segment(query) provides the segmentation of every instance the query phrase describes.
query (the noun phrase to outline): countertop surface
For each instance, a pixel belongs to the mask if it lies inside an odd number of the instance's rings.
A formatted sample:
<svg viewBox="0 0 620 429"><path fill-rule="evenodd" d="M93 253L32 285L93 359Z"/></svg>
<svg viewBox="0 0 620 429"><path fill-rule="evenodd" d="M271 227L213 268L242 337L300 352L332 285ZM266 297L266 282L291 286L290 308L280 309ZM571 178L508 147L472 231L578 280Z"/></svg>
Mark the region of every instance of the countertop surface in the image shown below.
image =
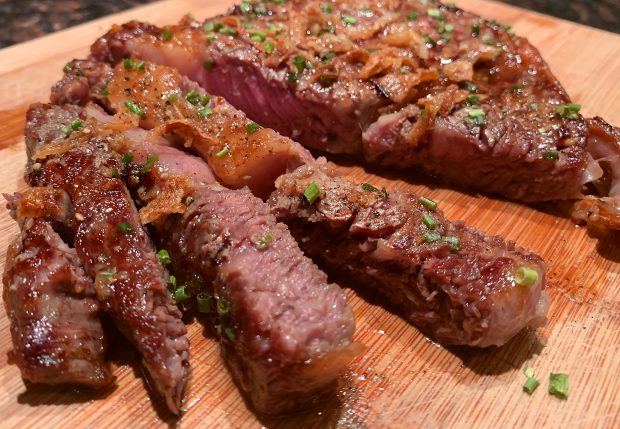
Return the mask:
<svg viewBox="0 0 620 429"><path fill-rule="evenodd" d="M0 24L3 30L0 36L0 48L28 40L56 31L143 4L150 3L155 0L111 0L102 2L98 0L0 0ZM620 0L572 0L568 2L564 0L500 0L506 3L569 20L615 32L620 33Z"/></svg>

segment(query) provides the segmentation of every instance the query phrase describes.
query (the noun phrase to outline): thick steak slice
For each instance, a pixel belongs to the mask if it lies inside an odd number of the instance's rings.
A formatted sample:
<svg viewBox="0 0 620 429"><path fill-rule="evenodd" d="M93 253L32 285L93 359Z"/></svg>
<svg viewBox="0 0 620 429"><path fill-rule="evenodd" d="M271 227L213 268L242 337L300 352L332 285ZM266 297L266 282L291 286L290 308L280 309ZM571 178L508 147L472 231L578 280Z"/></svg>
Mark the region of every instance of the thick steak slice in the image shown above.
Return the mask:
<svg viewBox="0 0 620 429"><path fill-rule="evenodd" d="M405 317L424 332L441 343L484 347L503 344L526 326L536 327L545 325L548 299L544 291L546 266L540 257L498 237L488 237L458 221L448 222L432 201L420 198L414 194L396 190L390 193L374 189L368 185L361 186L339 178L331 166L323 161L314 165L301 167L293 173L280 177L269 203L278 219L286 221L303 250L329 270L344 274L358 284L379 291L394 303ZM308 186L319 187L309 201ZM526 281L519 278L520 274L526 274Z"/></svg>
<svg viewBox="0 0 620 429"><path fill-rule="evenodd" d="M174 67L211 93L220 95L263 126L270 127L311 147L335 153L356 154L371 162L398 167L418 167L455 183L528 202L578 197L587 160L585 147L587 130L582 117L535 48L527 40L515 36L500 25L448 5L399 1L380 3L349 1L335 3L290 1L283 4L246 2L226 15L202 23L187 18L178 25L162 29L135 22L115 27L91 47L94 57L114 63L129 55Z"/></svg>
<svg viewBox="0 0 620 429"><path fill-rule="evenodd" d="M245 114L233 107L221 97L210 96L200 86L184 77L175 69L150 63L127 60L112 68L106 64L91 60L72 60L72 67L53 88L51 99L57 104L67 103L84 105L90 101L98 102L115 115L108 126L117 129L139 126L170 138L166 144L177 145L201 155L208 162L218 179L228 187L237 188L248 186L255 194L267 197L273 189L273 182L281 174L313 160L311 154L300 145L270 129L261 127L247 118Z"/></svg>
<svg viewBox="0 0 620 429"><path fill-rule="evenodd" d="M167 207L176 207L182 200L189 204L183 214L173 214L157 221L154 225L160 240L171 256L177 284L185 291L201 292L199 310L211 314L222 345L223 356L239 386L260 414L278 414L292 412L317 403L327 398L338 377L363 347L352 340L355 326L353 315L344 294L336 284L328 283L327 276L305 257L285 225L277 222L265 203L250 193L249 189L229 190L214 182L206 164L198 159L172 148L148 143L147 132L134 130L131 137L117 147L121 152L130 150L137 162L155 154L160 159L149 176L136 182L130 177L128 181L144 189L142 201L147 211L154 195L156 200L168 186L166 182L181 183L180 177L190 180L193 188L188 194L167 200ZM185 297L185 293L176 292L175 296ZM180 304L190 306L185 298Z"/></svg>
<svg viewBox="0 0 620 429"><path fill-rule="evenodd" d="M46 105L33 105L29 111L26 132L26 142L31 162L27 172L27 181L33 186L48 186L65 191L69 196L75 211L73 229L75 248L87 275L93 277L97 297L103 310L110 313L119 329L137 348L158 392L163 395L170 410L179 413L184 388L189 372L188 353L189 345L181 315L167 288L167 273L159 262L153 245L139 221L138 213L119 173L122 168L119 156L108 148L105 135L93 135L92 127L85 123L79 108L72 106L65 108Z"/></svg>
<svg viewBox="0 0 620 429"><path fill-rule="evenodd" d="M47 188L31 188L23 194L8 198L10 207L21 228L21 233L8 249L3 280L3 297L7 314L11 323L11 333L14 347L9 356L9 360L18 366L24 379L34 383L53 384L74 384L97 388L102 388L112 383L114 378L104 360L105 342L93 281L83 271L75 249L69 248L52 226L55 221L63 220L69 212L67 196L63 192Z"/></svg>

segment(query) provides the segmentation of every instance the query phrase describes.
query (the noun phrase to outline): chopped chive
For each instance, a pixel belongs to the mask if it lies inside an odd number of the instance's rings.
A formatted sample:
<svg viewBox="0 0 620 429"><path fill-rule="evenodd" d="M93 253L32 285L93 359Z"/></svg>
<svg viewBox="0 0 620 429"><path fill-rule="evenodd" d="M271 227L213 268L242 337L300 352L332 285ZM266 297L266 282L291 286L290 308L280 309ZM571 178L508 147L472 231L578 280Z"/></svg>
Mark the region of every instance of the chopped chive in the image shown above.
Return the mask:
<svg viewBox="0 0 620 429"><path fill-rule="evenodd" d="M77 131L83 127L83 124L81 120L79 119L75 119L75 120L71 122L69 126L70 126L71 130L76 131Z"/></svg>
<svg viewBox="0 0 620 429"><path fill-rule="evenodd" d="M308 63L305 58L301 55L298 55L294 57L294 64L298 72L303 72L306 68L310 68L312 67L307 67Z"/></svg>
<svg viewBox="0 0 620 429"><path fill-rule="evenodd" d="M213 112L211 108L207 107L205 107L200 109L199 109L197 113L199 116L204 117L210 116Z"/></svg>
<svg viewBox="0 0 620 429"><path fill-rule="evenodd" d="M520 286L526 287L530 287L535 284L538 280L538 272L531 268L524 266L520 266L515 272L514 276L516 284Z"/></svg>
<svg viewBox="0 0 620 429"><path fill-rule="evenodd" d="M476 105L480 105L480 99L478 96L474 95L470 95L467 99L467 104L471 106Z"/></svg>
<svg viewBox="0 0 620 429"><path fill-rule="evenodd" d="M295 83L298 81L298 77L296 72L289 72L287 77L289 82L291 83Z"/></svg>
<svg viewBox="0 0 620 429"><path fill-rule="evenodd" d="M445 32L446 32L450 33L454 31L454 25L452 24L446 24L444 27Z"/></svg>
<svg viewBox="0 0 620 429"><path fill-rule="evenodd" d="M352 25L356 23L357 21L357 19L349 15L342 15L341 18L342 22L346 25Z"/></svg>
<svg viewBox="0 0 620 429"><path fill-rule="evenodd" d="M530 366L526 364L523 371L524 375L528 378L531 378L535 376L533 368L529 367Z"/></svg>
<svg viewBox="0 0 620 429"><path fill-rule="evenodd" d="M251 38L250 36L251 40L258 42L262 42L266 39L266 35L264 32L258 31L253 33L252 32Z"/></svg>
<svg viewBox="0 0 620 429"><path fill-rule="evenodd" d="M176 303L179 303L189 298L191 295L188 293L186 285L182 285L174 289L173 296L173 297Z"/></svg>
<svg viewBox="0 0 620 429"><path fill-rule="evenodd" d="M536 103L532 103L529 105L530 109L535 111L538 110L538 104Z"/></svg>
<svg viewBox="0 0 620 429"><path fill-rule="evenodd" d="M201 94L199 98L199 103L204 106L209 103L210 99L210 95L206 94Z"/></svg>
<svg viewBox="0 0 620 429"><path fill-rule="evenodd" d="M103 271L101 273L102 277L103 277L107 280L112 280L116 274L117 270L116 267L110 267Z"/></svg>
<svg viewBox="0 0 620 429"><path fill-rule="evenodd" d="M559 160L559 152L554 150L552 151L548 151L543 153L542 157L546 160L552 160L556 161Z"/></svg>
<svg viewBox="0 0 620 429"><path fill-rule="evenodd" d="M210 41L214 41L216 39L216 35L213 33L209 33L208 35L207 33L206 39Z"/></svg>
<svg viewBox="0 0 620 429"><path fill-rule="evenodd" d="M106 97L110 95L110 92L108 87L106 86L102 88L99 93L100 95Z"/></svg>
<svg viewBox="0 0 620 429"><path fill-rule="evenodd" d="M275 46L272 42L265 42L263 46L264 49L267 54L270 54L274 52Z"/></svg>
<svg viewBox="0 0 620 429"><path fill-rule="evenodd" d="M171 263L171 259L167 250L166 249L162 249L157 252L157 257L160 263L165 266Z"/></svg>
<svg viewBox="0 0 620 429"><path fill-rule="evenodd" d="M314 180L304 191L303 195L308 202L309 204L313 204L320 196L320 189Z"/></svg>
<svg viewBox="0 0 620 429"><path fill-rule="evenodd" d="M452 252L458 252L460 248L460 239L456 236L446 236L442 238L450 247Z"/></svg>
<svg viewBox="0 0 620 429"><path fill-rule="evenodd" d="M197 298L198 311L202 313L210 313L212 309L212 305L213 297L202 292L197 295L196 300Z"/></svg>
<svg viewBox="0 0 620 429"><path fill-rule="evenodd" d="M74 63L72 62L68 62L64 65L63 70L63 71L65 74L70 72L73 68L74 67Z"/></svg>
<svg viewBox="0 0 620 429"><path fill-rule="evenodd" d="M418 15L418 13L414 11L409 11L407 15L407 19L410 21L415 21L417 19Z"/></svg>
<svg viewBox="0 0 620 429"><path fill-rule="evenodd" d="M233 37L237 36L238 32L234 29L230 27L225 26L219 29L219 33L227 35Z"/></svg>
<svg viewBox="0 0 620 429"><path fill-rule="evenodd" d="M337 78L332 76L321 75L319 79L319 83L324 87L329 87L334 84L337 80Z"/></svg>
<svg viewBox="0 0 620 429"><path fill-rule="evenodd" d="M149 173L157 160L158 160L158 156L156 155L149 155L147 159L147 161L142 167L140 171L143 174Z"/></svg>
<svg viewBox="0 0 620 429"><path fill-rule="evenodd" d="M482 109L469 109L467 113L468 113L468 119L473 125L478 126L486 124L486 114L484 110Z"/></svg>
<svg viewBox="0 0 620 429"><path fill-rule="evenodd" d="M362 189L368 191L375 192L378 190L374 186L368 183L363 183L361 186Z"/></svg>
<svg viewBox="0 0 620 429"><path fill-rule="evenodd" d="M538 379L534 377L528 377L524 384L523 385L523 390L529 395L531 395L536 388L537 388L540 383Z"/></svg>
<svg viewBox="0 0 620 429"><path fill-rule="evenodd" d="M422 216L422 220L425 225L426 226L430 229L433 230L435 229L437 224L435 220L429 215L427 213L423 213Z"/></svg>
<svg viewBox="0 0 620 429"><path fill-rule="evenodd" d="M235 339L235 334L233 329L230 325L226 323L227 324L223 324L222 329L225 335L232 341L236 340Z"/></svg>
<svg viewBox="0 0 620 429"><path fill-rule="evenodd" d="M128 164L132 162L133 160L133 154L130 152L128 152L123 155L122 160L121 160L123 164Z"/></svg>
<svg viewBox="0 0 620 429"><path fill-rule="evenodd" d="M162 40L165 42L172 40L173 36L172 30L168 27L165 27L162 32Z"/></svg>
<svg viewBox="0 0 620 429"><path fill-rule="evenodd" d="M228 154L230 150L228 146L225 146L224 148L219 151L215 154L217 158L222 158Z"/></svg>
<svg viewBox="0 0 620 429"><path fill-rule="evenodd" d="M126 58L123 60L123 64L124 68L129 70L133 68L133 60L130 58Z"/></svg>
<svg viewBox="0 0 620 429"><path fill-rule="evenodd" d="M144 61L140 61L140 62L136 64L135 69L139 71L143 71L145 69L146 63Z"/></svg>
<svg viewBox="0 0 620 429"><path fill-rule="evenodd" d="M380 192L385 198L388 198L389 194L385 187L383 187Z"/></svg>
<svg viewBox="0 0 620 429"><path fill-rule="evenodd" d="M333 11L333 9L331 4L323 4L321 7L323 13L332 13Z"/></svg>
<svg viewBox="0 0 620 429"><path fill-rule="evenodd" d="M173 291L175 287L176 289L177 281L177 280L175 276L173 275L169 275L167 282L170 287L171 287Z"/></svg>
<svg viewBox="0 0 620 429"><path fill-rule="evenodd" d="M217 302L216 306L217 312L220 317L224 317L228 315L230 311L230 304L229 302L226 298L222 297L217 298Z"/></svg>
<svg viewBox="0 0 620 429"><path fill-rule="evenodd" d="M125 100L124 104L128 111L142 118L145 117L145 113L142 109L138 104L131 100Z"/></svg>
<svg viewBox="0 0 620 429"><path fill-rule="evenodd" d="M246 131L250 134L252 134L256 132L260 129L260 127L257 123L253 122L250 122L246 127Z"/></svg>
<svg viewBox="0 0 620 429"><path fill-rule="evenodd" d="M218 22L208 22L204 24L203 28L205 32L211 32L219 30L222 26L222 24Z"/></svg>
<svg viewBox="0 0 620 429"><path fill-rule="evenodd" d="M60 126L59 129L63 134L68 134L72 131L70 125L62 125L64 126Z"/></svg>
<svg viewBox="0 0 620 429"><path fill-rule="evenodd" d="M480 25L476 23L471 26L471 32L473 37L477 37L480 33Z"/></svg>
<svg viewBox="0 0 620 429"><path fill-rule="evenodd" d="M214 63L214 61L210 59L205 59L203 63L203 67L205 70L209 70L213 69Z"/></svg>
<svg viewBox="0 0 620 429"><path fill-rule="evenodd" d="M549 393L560 398L567 398L569 390L568 378L568 374L562 373L551 373L549 379Z"/></svg>
<svg viewBox="0 0 620 429"><path fill-rule="evenodd" d="M170 104L174 103L177 99L178 101L178 95L177 93L173 93L168 97L167 102Z"/></svg>
<svg viewBox="0 0 620 429"><path fill-rule="evenodd" d="M435 18L437 18L441 16L441 13L439 9L429 9L427 12L428 16Z"/></svg>
<svg viewBox="0 0 620 429"><path fill-rule="evenodd" d="M441 235L436 231L426 231L422 236L422 238L423 242L430 243L438 241L441 239Z"/></svg>
<svg viewBox="0 0 620 429"><path fill-rule="evenodd" d="M579 112L581 108L580 104L573 103L564 104L559 106L556 110L556 114L560 117L572 120L575 120L579 118Z"/></svg>
<svg viewBox="0 0 620 429"><path fill-rule="evenodd" d="M198 105L200 102L200 94L193 90L192 90L186 94L185 98L190 104L194 105Z"/></svg>
<svg viewBox="0 0 620 429"><path fill-rule="evenodd" d="M132 226L128 223L127 222L123 222L118 224L118 228L121 233L125 234L129 233L133 230Z"/></svg>
<svg viewBox="0 0 620 429"><path fill-rule="evenodd" d="M418 200L419 203L429 210L434 211L435 211L437 207L437 203L431 199L424 197L420 197Z"/></svg>
<svg viewBox="0 0 620 429"><path fill-rule="evenodd" d="M338 54L334 53L336 52L330 51L321 56L321 61L324 63L328 63Z"/></svg>
<svg viewBox="0 0 620 429"><path fill-rule="evenodd" d="M273 239L273 234L271 230L267 230L260 239L256 242L255 247L259 250L263 250L267 248L269 246Z"/></svg>
<svg viewBox="0 0 620 429"><path fill-rule="evenodd" d="M471 93L479 93L479 90L477 86L471 82L465 81L460 84L461 87L467 90Z"/></svg>
<svg viewBox="0 0 620 429"><path fill-rule="evenodd" d="M243 3L242 1L239 7L241 12L246 14L251 12L252 10L252 4L244 1Z"/></svg>
<svg viewBox="0 0 620 429"><path fill-rule="evenodd" d="M115 167L111 169L111 173L112 177L116 178L120 177L120 173L118 168Z"/></svg>

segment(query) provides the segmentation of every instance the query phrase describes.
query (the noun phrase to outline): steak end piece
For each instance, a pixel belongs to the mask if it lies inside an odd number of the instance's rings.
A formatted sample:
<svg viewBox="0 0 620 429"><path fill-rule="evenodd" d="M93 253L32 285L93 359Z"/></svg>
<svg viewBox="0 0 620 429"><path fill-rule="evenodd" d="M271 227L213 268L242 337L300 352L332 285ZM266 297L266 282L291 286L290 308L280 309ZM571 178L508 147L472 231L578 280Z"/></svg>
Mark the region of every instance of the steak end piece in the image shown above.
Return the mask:
<svg viewBox="0 0 620 429"><path fill-rule="evenodd" d="M301 167L293 173L280 177L269 202L276 216L287 223L303 250L327 269L354 279L356 284L379 291L395 304L406 318L428 335L442 344L466 345L481 347L502 345L526 326L537 327L546 324L547 296L544 292L546 265L540 257L498 237L489 237L456 221L448 222L433 201L399 190L381 192L367 184L363 187L338 177L333 167L321 160L316 165ZM312 203L304 196L311 186L321 193ZM528 285L519 285L519 273L529 273Z"/></svg>

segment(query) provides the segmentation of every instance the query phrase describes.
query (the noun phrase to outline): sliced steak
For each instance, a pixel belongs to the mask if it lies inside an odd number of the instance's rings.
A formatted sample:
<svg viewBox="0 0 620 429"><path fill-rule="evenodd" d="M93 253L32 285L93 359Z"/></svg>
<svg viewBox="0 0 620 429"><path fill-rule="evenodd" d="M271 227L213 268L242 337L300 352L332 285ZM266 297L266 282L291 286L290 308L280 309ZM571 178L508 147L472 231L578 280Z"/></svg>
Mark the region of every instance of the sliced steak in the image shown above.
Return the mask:
<svg viewBox="0 0 620 429"><path fill-rule="evenodd" d="M213 171L222 183L233 188L250 187L255 193L266 197L273 189L273 182L281 174L313 160L310 153L300 145L270 129L260 127L220 97L212 97L195 83L182 76L179 72L168 67L127 59L112 69L108 65L92 60L73 60L73 67L52 90L52 100L60 104L65 103L84 105L91 100L98 103L115 115L110 126L119 129L138 126L169 137L165 144L177 145L200 155L208 161ZM76 91L76 80L81 88Z"/></svg>
<svg viewBox="0 0 620 429"><path fill-rule="evenodd" d="M157 199L169 189L168 182L179 184L184 177L192 183L189 194L167 195L164 206L174 208L182 201L189 204L183 214L176 214L176 209L172 209L169 216L159 219L154 225L163 247L167 249L172 259L173 271L178 275L175 294L186 307L198 293L199 309L210 314L222 345L223 356L241 390L246 394L255 410L262 414L281 414L299 410L324 400L333 389L336 379L363 347L352 340L355 326L353 315L344 294L338 286L327 281L327 276L305 257L285 225L277 222L266 204L245 188L240 190L227 189L214 182L206 164L198 159L177 150L149 142L147 132L134 130L131 138L121 142L117 150L131 152L137 162L155 154L160 161L148 177L134 176L128 181L143 189L139 193L147 211L153 198Z"/></svg>
<svg viewBox="0 0 620 429"><path fill-rule="evenodd" d="M379 5L349 1L333 4L315 1L279 3L247 3L225 15L202 23L187 18L178 25L162 29L135 22L115 27L91 47L94 57L114 63L130 56L172 66L213 94L220 95L263 126L270 127L311 147L335 153L356 154L371 162L398 167L416 166L460 185L477 188L527 202L571 198L578 196L587 159L585 150L587 131L583 118L569 105L570 99L533 46L524 39L515 36L500 25L448 5L432 2L427 5L402 1Z"/></svg>
<svg viewBox="0 0 620 429"><path fill-rule="evenodd" d="M94 278L94 288L102 309L111 314L118 328L137 348L158 392L164 396L171 411L178 414L189 370L188 355L189 345L181 315L167 288L167 273L159 262L153 245L139 221L138 213L119 173L122 168L119 156L108 148L105 135L94 135L92 127L87 123L79 108L72 106L65 108L46 105L33 105L29 111L26 132L26 143L31 162L27 172L27 181L33 186L47 186L63 190L69 195L75 212L73 226L75 249L87 275Z"/></svg>
<svg viewBox="0 0 620 429"><path fill-rule="evenodd" d="M97 300L92 279L84 273L75 250L69 247L52 227L54 221L65 219L69 211L67 194L46 188L31 188L22 195L9 197L9 204L21 229L21 233L9 247L3 277L3 297L6 311L10 321L13 347L8 360L18 366L24 379L34 383L53 384L73 384L96 388L101 388L110 385L114 379L104 359L105 344L103 330L99 315L100 306Z"/></svg>
<svg viewBox="0 0 620 429"><path fill-rule="evenodd" d="M286 221L305 253L333 272L343 273L355 283L381 292L398 307L402 315L427 334L441 343L484 347L503 344L526 326L537 327L545 324L548 300L544 291L546 266L540 257L498 237L488 237L458 221L448 222L434 202L411 193L379 191L368 184L361 186L339 178L331 165L320 161L315 165L301 167L293 173L280 177L269 203L278 219Z"/></svg>

